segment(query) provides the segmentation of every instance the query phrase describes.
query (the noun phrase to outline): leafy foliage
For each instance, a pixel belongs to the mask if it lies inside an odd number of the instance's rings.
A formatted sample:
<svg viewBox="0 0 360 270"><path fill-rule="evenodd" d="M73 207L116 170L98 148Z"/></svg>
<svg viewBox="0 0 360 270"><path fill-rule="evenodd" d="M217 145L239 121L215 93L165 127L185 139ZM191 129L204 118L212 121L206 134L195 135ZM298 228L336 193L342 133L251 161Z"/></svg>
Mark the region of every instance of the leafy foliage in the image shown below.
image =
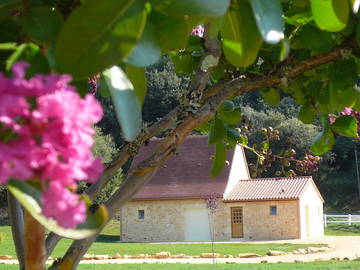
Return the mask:
<svg viewBox="0 0 360 270"><path fill-rule="evenodd" d="M248 147L254 141L260 151L279 153L279 157L305 154L310 144L314 154L323 154L336 146L338 134L355 137L358 132L354 118L340 114L345 107L360 111L360 93L355 86L359 73L359 17L355 1L296 0L288 1L237 0L233 1L201 0L173 1L118 0L88 1L7 0L0 4L0 70L8 73L13 64L20 60L26 60L30 65L27 76L47 72L70 73L74 79L73 85L83 94L88 91L88 78L95 78L106 70L115 72L108 72L99 79L100 90L97 96L107 105L105 121L101 124L112 134L118 145L124 144L124 150L131 160L140 145L156 134L164 134L166 146L178 147L183 139L197 126L201 126L202 132L211 130L210 142L216 144L217 149L213 166L213 175L218 175L224 163L225 151L239 143ZM260 88L262 95L268 104L283 104L283 98L295 100L296 106L283 106L284 112L269 109L263 102L256 105L267 109L262 112L256 112L238 104L236 100L237 96ZM176 107L176 111L165 119L155 133L154 126L142 127L140 109L144 100L143 112L145 121L152 122ZM161 166L156 164L149 167L141 168L129 176L129 181L134 177L142 183ZM76 262L90 241L80 247L75 245L65 261ZM177 73L188 76L182 77L175 74L172 67L161 59L159 64L154 64L161 55L169 55ZM154 159L162 163L174 151L154 152ZM296 142L292 146L297 154L285 152L290 149L287 142L281 141L293 137ZM191 30L198 25L203 25L205 29L203 36ZM255 120L251 127L243 116L247 114ZM282 162L282 167L287 167L287 172L291 173L291 163ZM270 140L278 137L281 142L271 147ZM222 107L221 103L233 101L235 106ZM113 111L117 113L121 129L112 116ZM335 117L334 122L329 122L329 113ZM110 105L109 93L111 93L114 105ZM212 125L205 123L215 116ZM149 81L146 88L145 73ZM132 143L125 143L121 136ZM319 135L312 139L316 130ZM118 200L112 197L111 204Z"/></svg>

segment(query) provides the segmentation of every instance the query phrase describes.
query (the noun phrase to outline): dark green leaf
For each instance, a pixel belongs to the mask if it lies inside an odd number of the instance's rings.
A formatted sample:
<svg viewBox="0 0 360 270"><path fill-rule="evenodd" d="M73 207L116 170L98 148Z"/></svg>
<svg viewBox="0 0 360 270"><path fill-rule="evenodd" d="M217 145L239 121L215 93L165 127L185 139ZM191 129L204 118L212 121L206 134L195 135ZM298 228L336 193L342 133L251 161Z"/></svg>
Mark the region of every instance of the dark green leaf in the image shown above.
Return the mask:
<svg viewBox="0 0 360 270"><path fill-rule="evenodd" d="M284 38L284 34L283 32L285 28L282 9L280 3L276 0L265 0L267 1L259 0L251 0L250 2L256 21L258 27L263 38L267 43L272 44L276 44Z"/></svg>
<svg viewBox="0 0 360 270"><path fill-rule="evenodd" d="M305 124L312 124L315 119L316 114L315 113L313 109L309 106L307 105L303 105L305 106L302 106L299 112L298 118Z"/></svg>
<svg viewBox="0 0 360 270"><path fill-rule="evenodd" d="M318 52L324 53L330 51L331 49L335 44L334 40L332 38L332 34L327 32L321 31L315 27L314 27L307 25L303 27L299 34L299 37L304 48Z"/></svg>
<svg viewBox="0 0 360 270"><path fill-rule="evenodd" d="M135 67L130 65L126 65L126 73L131 82L134 87L135 92L139 100L139 103L142 105L144 101L146 95L147 87L147 82L145 74L145 68L141 67Z"/></svg>
<svg viewBox="0 0 360 270"><path fill-rule="evenodd" d="M22 181L10 180L7 186L9 190L14 196L29 213L42 225L47 229L61 236L74 239L81 239L89 237L96 234L105 224L108 218L107 209L102 205L99 207L95 214L91 215L88 215L87 220L83 224L79 225L77 229L66 229L58 225L53 219L49 219L42 215L41 204L41 195L39 191L28 183Z"/></svg>
<svg viewBox="0 0 360 270"><path fill-rule="evenodd" d="M220 174L225 166L226 162L226 148L224 144L220 143L217 143L215 147L215 154L212 165L211 172L210 176L214 178L216 177Z"/></svg>
<svg viewBox="0 0 360 270"><path fill-rule="evenodd" d="M208 144L215 144L220 143L225 136L226 136L227 130L225 123L220 119L216 116L215 116L211 122L211 126L210 131L208 138Z"/></svg>
<svg viewBox="0 0 360 270"><path fill-rule="evenodd" d="M360 24L357 24L356 33L356 40L359 47L360 45Z"/></svg>
<svg viewBox="0 0 360 270"><path fill-rule="evenodd" d="M143 1L127 0L104 0L102 1L87 1L74 10L63 25L57 42L55 55L56 59L56 69L60 72L73 74L76 79L80 79L85 78L103 70L108 67L118 63L124 58L128 56L141 36L146 22L146 14Z"/></svg>
<svg viewBox="0 0 360 270"><path fill-rule="evenodd" d="M103 73L105 79L110 91L115 108L116 112L117 118L122 129L123 136L126 140L131 141L135 139L140 131L142 123L141 114L141 106L139 100L131 83L124 72L118 67L114 66Z"/></svg>
<svg viewBox="0 0 360 270"><path fill-rule="evenodd" d="M58 11L53 9L50 7L35 7L28 10L19 17L19 22L24 32L31 40L39 42L47 42L57 36L61 26L62 22L62 15Z"/></svg>
<svg viewBox="0 0 360 270"><path fill-rule="evenodd" d="M339 61L338 61L331 65L329 69L329 75L331 83L331 87L335 89L342 90L344 90L348 88L351 88L356 84L358 76L357 70L357 66L354 60L352 59L347 59Z"/></svg>
<svg viewBox="0 0 360 270"><path fill-rule="evenodd" d="M268 88L266 89L262 89L260 92L262 96L266 102L273 106L277 105L280 101L280 95L279 91L273 88Z"/></svg>
<svg viewBox="0 0 360 270"><path fill-rule="evenodd" d="M238 130L237 130L233 128L228 128L227 131L227 139L230 143L235 144L239 141L241 136Z"/></svg>
<svg viewBox="0 0 360 270"><path fill-rule="evenodd" d="M158 11L163 13L163 14L175 16L190 15L213 16L219 16L224 15L229 5L230 0L183 0L180 1L176 0L161 0L163 1L155 0L151 1L153 7Z"/></svg>
<svg viewBox="0 0 360 270"><path fill-rule="evenodd" d="M341 135L351 137L356 137L357 135L357 121L355 117L348 115L344 115L339 117L338 117L335 122L331 125L331 129L335 132Z"/></svg>
<svg viewBox="0 0 360 270"><path fill-rule="evenodd" d="M319 28L323 30L335 32L344 29L347 23L349 16L349 4L348 0L311 0L311 8L314 20Z"/></svg>
<svg viewBox="0 0 360 270"><path fill-rule="evenodd" d="M133 66L144 67L155 63L159 58L161 54L161 48L157 39L156 34L155 28L151 23L147 23L141 38L129 56L125 60L125 62Z"/></svg>
<svg viewBox="0 0 360 270"><path fill-rule="evenodd" d="M242 1L238 1L236 6L229 10L224 17L221 29L221 33L223 49L225 56L230 63L236 66L242 67L246 67L254 63L257 57L258 53L263 41L256 25L255 20L252 14L250 5L247 3Z"/></svg>

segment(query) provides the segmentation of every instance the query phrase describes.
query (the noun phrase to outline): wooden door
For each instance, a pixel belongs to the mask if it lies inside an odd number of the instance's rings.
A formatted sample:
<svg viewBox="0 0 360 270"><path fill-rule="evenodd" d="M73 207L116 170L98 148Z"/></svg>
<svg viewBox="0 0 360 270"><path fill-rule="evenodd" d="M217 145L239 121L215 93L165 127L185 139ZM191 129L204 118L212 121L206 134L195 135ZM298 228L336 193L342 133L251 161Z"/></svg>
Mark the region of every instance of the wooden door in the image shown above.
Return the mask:
<svg viewBox="0 0 360 270"><path fill-rule="evenodd" d="M232 207L231 210L231 224L232 234L232 238L243 238L243 214L242 207Z"/></svg>

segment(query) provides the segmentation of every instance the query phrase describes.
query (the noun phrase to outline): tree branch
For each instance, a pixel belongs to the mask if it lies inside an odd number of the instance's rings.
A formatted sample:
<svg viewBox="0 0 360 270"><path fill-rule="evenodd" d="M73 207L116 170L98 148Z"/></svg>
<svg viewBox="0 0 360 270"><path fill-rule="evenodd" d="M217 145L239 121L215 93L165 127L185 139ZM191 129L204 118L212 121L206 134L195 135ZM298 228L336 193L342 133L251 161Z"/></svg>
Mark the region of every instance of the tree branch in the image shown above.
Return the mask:
<svg viewBox="0 0 360 270"><path fill-rule="evenodd" d="M284 80L296 78L304 72L312 69L327 63L341 59L343 50L350 47L347 45L336 48L328 53L320 54L298 63L288 63L284 66L281 66L276 70L264 76L254 76L246 78L237 78L216 84L205 91L201 100L202 106L194 113L189 113L187 117L181 120L179 124L160 142L151 156L139 163L135 169L131 171L129 176L122 185L111 197L105 204L108 209L110 218L112 218L119 209L132 198L141 187L146 184L173 152L180 147L188 135L197 127L213 118L218 107L226 100L234 95L238 95L258 89L263 88L279 86ZM61 261L57 265L53 265L50 269L60 269L60 264L71 264L74 270L81 258L96 238L95 236L87 239L74 241ZM195 77L199 79L199 84L193 83L190 85L198 85L203 92L202 87L206 87L201 83L203 77L210 76L211 68L201 75L204 70L200 70ZM174 115L175 112L181 113L181 109L175 109L169 114ZM168 119L169 115L164 118Z"/></svg>

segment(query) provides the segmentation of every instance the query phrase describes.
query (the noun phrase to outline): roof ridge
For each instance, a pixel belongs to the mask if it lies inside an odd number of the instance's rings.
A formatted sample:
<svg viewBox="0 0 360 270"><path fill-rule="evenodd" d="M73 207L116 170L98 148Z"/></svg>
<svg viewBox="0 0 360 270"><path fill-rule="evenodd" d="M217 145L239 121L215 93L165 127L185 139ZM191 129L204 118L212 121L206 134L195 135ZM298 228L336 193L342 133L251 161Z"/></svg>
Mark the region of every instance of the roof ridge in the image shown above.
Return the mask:
<svg viewBox="0 0 360 270"><path fill-rule="evenodd" d="M257 178L241 179L238 181L253 181L270 180L284 180L295 179L304 178L308 178L312 179L312 176L294 176L292 177L271 177Z"/></svg>

